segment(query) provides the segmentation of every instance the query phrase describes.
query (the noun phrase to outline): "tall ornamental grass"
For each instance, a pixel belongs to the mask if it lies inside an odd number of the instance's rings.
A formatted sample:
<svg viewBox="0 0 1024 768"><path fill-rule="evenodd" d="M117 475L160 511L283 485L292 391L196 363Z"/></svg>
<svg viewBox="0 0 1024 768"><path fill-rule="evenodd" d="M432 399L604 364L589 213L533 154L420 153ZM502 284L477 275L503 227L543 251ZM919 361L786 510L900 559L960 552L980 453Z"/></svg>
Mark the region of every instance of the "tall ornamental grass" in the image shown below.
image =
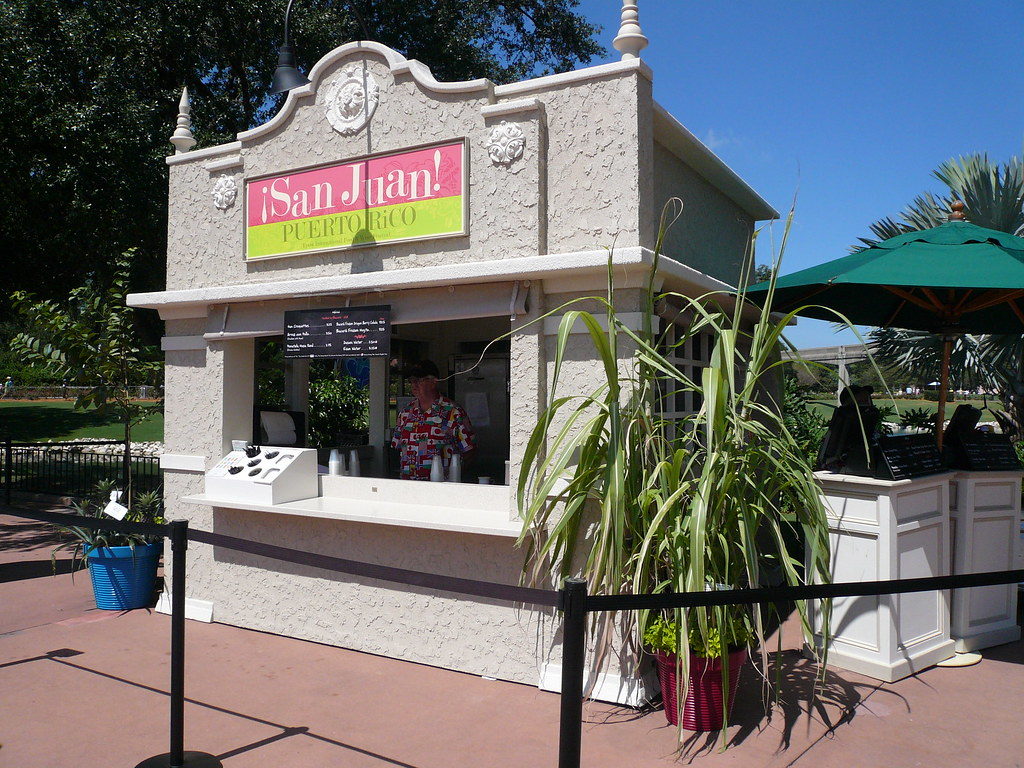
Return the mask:
<svg viewBox="0 0 1024 768"><path fill-rule="evenodd" d="M555 344L548 400L528 443L516 494L524 524L519 541L526 549L525 573L534 582L581 573L593 594L634 594L750 587L772 580L792 585L829 581L829 550L825 511L808 457L783 418L780 347L788 345L782 334L795 313L779 316L745 302L743 294L710 293L696 298L654 290L657 261L668 224L664 213L653 266L646 290L642 327L635 331L617 315L610 259L606 295L572 301L547 313L562 316ZM680 707L685 698L691 646L702 650L747 641L761 649L763 669L767 667L763 613L750 606L728 606L663 612L631 611L614 623L625 631L627 641L639 645L644 628L671 626L679 651ZM578 380L562 380L572 327L582 322L602 373L592 390L581 392ZM713 351L699 378L686 376L669 358L691 338L703 333L713 336ZM700 394L697 412L673 421L660 414L659 401L669 392ZM657 308L669 306L688 323L677 325L674 340L656 330ZM611 618L596 616L596 659L604 659L613 639ZM795 606L808 639L812 635L805 604ZM578 308L580 300L597 303L598 314ZM796 541L807 543L807 569Z"/></svg>

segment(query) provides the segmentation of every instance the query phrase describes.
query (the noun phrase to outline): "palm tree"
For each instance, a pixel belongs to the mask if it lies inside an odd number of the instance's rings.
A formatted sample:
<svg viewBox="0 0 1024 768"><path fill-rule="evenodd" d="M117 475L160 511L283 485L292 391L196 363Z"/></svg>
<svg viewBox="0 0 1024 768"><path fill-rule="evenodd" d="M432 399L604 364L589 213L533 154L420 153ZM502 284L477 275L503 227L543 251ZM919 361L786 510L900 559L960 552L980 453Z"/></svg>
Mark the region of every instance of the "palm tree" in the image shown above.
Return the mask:
<svg viewBox="0 0 1024 768"><path fill-rule="evenodd" d="M862 244L855 247L855 251L871 246L882 240L907 232L935 227L946 222L951 203L955 200L963 200L970 222L979 226L1018 235L1024 235L1024 163L1020 157L1011 157L1003 166L991 162L986 154L974 154L944 161L931 175L948 187L950 195L937 195L927 192L915 198L895 221L889 216L869 226L874 238L859 238Z"/></svg>
<svg viewBox="0 0 1024 768"><path fill-rule="evenodd" d="M930 192L917 196L895 220L889 216L868 227L874 237L862 238L854 251L869 247L880 241L907 232L935 227L945 222L952 202L957 199L964 203L968 219L979 226L1024 237L1024 161L1019 157L1011 157L1005 164L992 163L986 154L975 154L947 160L931 174L948 188L949 194L934 195ZM1010 334L985 336L963 335L955 342L952 357L964 381L998 388L1005 412L997 415L1005 432L1019 435L1024 418L1024 336ZM931 334L890 329L875 329L868 334L873 353L883 363L930 376L939 368L939 345Z"/></svg>

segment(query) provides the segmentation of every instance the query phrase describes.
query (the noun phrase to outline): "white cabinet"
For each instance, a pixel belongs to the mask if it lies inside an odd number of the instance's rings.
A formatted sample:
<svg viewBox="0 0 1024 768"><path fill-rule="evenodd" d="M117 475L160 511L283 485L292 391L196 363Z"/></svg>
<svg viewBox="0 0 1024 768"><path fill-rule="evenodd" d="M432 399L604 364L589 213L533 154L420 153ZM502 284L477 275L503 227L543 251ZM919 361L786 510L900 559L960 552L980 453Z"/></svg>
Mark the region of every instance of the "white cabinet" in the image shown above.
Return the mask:
<svg viewBox="0 0 1024 768"><path fill-rule="evenodd" d="M957 574L1019 569L1021 473L1005 471L990 472L962 471L955 474L951 482L951 508L952 572ZM971 651L1018 640L1021 636L1021 629L1017 624L1017 604L1018 584L1012 584L954 590L951 608L951 633L959 652Z"/></svg>
<svg viewBox="0 0 1024 768"><path fill-rule="evenodd" d="M815 475L820 481L828 510L833 582L863 582L948 575L951 561L949 494L951 472L907 480L890 481L820 472ZM934 591L907 594L835 598L830 623L829 664L891 683L954 655L954 643L950 635L949 592ZM819 603L811 604L813 627L819 633L823 623ZM820 633L815 638L820 647L822 641Z"/></svg>

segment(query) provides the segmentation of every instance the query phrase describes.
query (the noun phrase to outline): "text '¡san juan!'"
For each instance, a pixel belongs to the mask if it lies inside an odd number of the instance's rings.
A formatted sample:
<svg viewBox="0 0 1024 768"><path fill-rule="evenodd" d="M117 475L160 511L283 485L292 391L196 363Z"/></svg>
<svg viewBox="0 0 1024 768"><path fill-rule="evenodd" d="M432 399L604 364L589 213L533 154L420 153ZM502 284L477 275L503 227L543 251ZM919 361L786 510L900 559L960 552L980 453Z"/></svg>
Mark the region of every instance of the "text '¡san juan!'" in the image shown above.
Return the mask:
<svg viewBox="0 0 1024 768"><path fill-rule="evenodd" d="M467 234L465 141L460 140L439 145L369 157L328 166L246 180L246 260L252 260L403 241Z"/></svg>

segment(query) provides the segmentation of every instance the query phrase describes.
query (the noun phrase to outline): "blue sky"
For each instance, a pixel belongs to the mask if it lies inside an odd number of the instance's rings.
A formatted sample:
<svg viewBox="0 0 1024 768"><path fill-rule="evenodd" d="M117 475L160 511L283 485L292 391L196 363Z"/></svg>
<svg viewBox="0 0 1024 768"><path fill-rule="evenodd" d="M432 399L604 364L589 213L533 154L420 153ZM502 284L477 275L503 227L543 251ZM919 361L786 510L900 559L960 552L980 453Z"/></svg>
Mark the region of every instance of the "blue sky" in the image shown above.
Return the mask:
<svg viewBox="0 0 1024 768"><path fill-rule="evenodd" d="M929 174L940 162L957 155L983 151L997 161L1021 152L1024 135L1024 4L1020 0L961 2L901 0L897 2L743 1L639 0L640 23L651 44L640 54L654 71L654 97L783 214L797 195L795 221L782 270L787 273L842 256L873 221L901 210L917 193L943 189ZM619 26L620 0L581 0L579 11L604 27L600 40L608 45L607 62L620 58L610 45ZM852 333L835 334L830 324L802 319L789 338L800 347L854 342Z"/></svg>

